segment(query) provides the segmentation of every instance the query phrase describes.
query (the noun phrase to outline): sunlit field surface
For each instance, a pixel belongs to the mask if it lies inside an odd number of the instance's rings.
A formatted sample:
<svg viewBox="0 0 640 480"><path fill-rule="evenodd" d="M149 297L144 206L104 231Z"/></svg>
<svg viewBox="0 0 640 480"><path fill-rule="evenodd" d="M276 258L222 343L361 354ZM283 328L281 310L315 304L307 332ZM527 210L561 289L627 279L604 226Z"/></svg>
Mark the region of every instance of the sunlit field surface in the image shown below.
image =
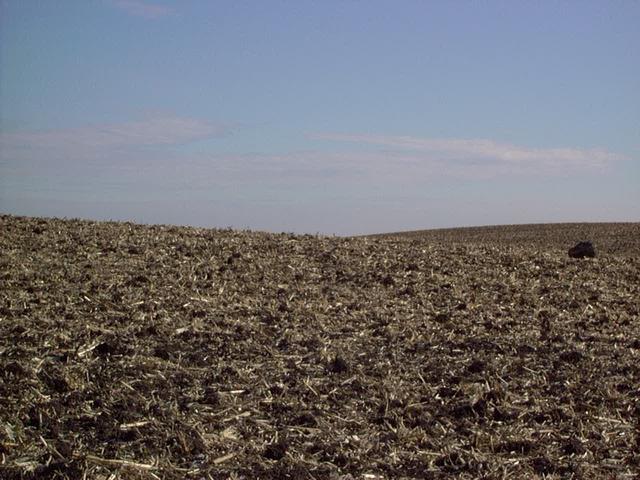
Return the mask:
<svg viewBox="0 0 640 480"><path fill-rule="evenodd" d="M248 479L524 478L632 479L640 468L640 223L536 225L440 230L355 238L343 238L2 216L0 220L0 478ZM597 258L571 259L566 251L582 239L594 242Z"/></svg>

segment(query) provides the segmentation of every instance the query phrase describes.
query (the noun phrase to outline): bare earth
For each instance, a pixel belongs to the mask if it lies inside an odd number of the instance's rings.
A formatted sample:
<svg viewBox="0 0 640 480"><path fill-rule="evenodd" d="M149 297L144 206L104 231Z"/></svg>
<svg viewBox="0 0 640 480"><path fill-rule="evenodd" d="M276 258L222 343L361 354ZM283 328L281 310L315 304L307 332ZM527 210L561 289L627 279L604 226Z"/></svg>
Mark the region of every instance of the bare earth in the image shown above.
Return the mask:
<svg viewBox="0 0 640 480"><path fill-rule="evenodd" d="M0 478L183 479L336 479L465 478L632 479L640 469L640 223L539 225L440 230L357 238L336 238L0 216ZM569 259L566 250L582 239L594 241L598 255L595 259Z"/></svg>

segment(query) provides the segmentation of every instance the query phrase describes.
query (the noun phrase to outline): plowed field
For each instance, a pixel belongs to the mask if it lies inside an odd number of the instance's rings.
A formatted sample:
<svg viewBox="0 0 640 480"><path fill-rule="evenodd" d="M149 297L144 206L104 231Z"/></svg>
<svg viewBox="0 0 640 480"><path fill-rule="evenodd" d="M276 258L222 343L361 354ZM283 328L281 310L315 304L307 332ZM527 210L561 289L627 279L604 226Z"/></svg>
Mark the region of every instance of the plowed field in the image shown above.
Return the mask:
<svg viewBox="0 0 640 480"><path fill-rule="evenodd" d="M582 224L497 227L424 232L363 238L341 238L0 216L0 477L6 479L55 478L80 479L282 479L519 478L632 479L640 467L640 224ZM598 253L595 259L569 259L567 249L580 240L592 240Z"/></svg>

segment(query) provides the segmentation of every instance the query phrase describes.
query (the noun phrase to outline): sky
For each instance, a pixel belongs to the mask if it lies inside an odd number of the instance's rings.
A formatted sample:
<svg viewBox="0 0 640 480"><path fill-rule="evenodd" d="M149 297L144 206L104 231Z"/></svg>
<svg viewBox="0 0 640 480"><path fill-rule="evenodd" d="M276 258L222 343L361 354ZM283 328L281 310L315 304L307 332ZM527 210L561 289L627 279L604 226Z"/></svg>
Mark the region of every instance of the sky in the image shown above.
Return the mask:
<svg viewBox="0 0 640 480"><path fill-rule="evenodd" d="M640 221L640 1L520 1L303 0L287 1L145 0L0 0L0 214L78 218L334 235L348 235L459 226L586 221Z"/></svg>

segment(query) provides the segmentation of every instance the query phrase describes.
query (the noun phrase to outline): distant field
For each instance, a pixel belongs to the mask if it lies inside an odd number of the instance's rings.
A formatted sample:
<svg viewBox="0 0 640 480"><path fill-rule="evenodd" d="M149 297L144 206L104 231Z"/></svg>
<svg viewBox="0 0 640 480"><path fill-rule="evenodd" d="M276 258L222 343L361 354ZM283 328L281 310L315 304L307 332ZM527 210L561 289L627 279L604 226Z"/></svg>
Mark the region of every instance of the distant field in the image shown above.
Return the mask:
<svg viewBox="0 0 640 480"><path fill-rule="evenodd" d="M415 239L432 242L455 242L512 246L525 246L542 249L569 249L578 241L592 241L595 245L597 250L604 254L626 254L636 255L640 254L640 223L570 223L511 225L471 227L400 232L371 235L370 238L382 238Z"/></svg>
<svg viewBox="0 0 640 480"><path fill-rule="evenodd" d="M640 469L640 224L576 224L487 227L342 238L5 216L0 216L0 479L343 479L633 479ZM593 240L599 255L593 259L569 259L566 250L580 240Z"/></svg>

